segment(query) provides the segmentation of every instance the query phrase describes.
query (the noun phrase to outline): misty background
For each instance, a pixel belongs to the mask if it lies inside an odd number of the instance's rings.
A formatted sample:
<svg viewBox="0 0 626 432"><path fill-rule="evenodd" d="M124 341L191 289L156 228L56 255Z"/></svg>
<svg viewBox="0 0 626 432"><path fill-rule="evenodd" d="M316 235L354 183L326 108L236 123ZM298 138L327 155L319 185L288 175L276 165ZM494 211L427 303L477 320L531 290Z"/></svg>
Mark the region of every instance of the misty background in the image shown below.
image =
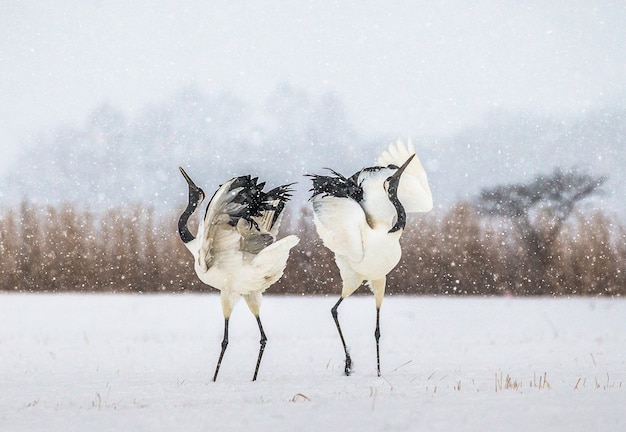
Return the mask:
<svg viewBox="0 0 626 432"><path fill-rule="evenodd" d="M177 168L181 164L210 195L218 185L233 176L250 173L267 180L269 185L297 181L296 205L305 205L309 184L302 174L332 167L347 175L372 163L389 142L411 137L428 173L437 209L477 195L482 187L529 180L556 167L581 169L610 178L603 188L606 193L586 204L624 217L622 185L626 182L626 3L605 1L439 2L240 2L236 1L133 3L117 1L16 2L0 0L0 206L12 206L25 199L37 203L82 202L95 209L139 202L165 211L185 206L187 190Z"/></svg>

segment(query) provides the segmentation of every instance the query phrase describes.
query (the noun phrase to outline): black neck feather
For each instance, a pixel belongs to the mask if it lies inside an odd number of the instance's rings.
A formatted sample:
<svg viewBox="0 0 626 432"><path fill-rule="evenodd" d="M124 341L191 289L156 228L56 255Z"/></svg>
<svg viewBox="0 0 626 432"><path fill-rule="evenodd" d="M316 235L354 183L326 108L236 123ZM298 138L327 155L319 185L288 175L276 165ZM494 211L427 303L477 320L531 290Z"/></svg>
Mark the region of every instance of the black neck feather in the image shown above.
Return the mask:
<svg viewBox="0 0 626 432"><path fill-rule="evenodd" d="M397 220L394 226L390 229L389 234L405 228L406 222L406 212L403 206L398 197L397 192L398 187L399 183L399 179L392 178L390 181L388 188L388 196L391 202L395 208L397 213Z"/></svg>
<svg viewBox="0 0 626 432"><path fill-rule="evenodd" d="M194 240L195 238L188 228L188 221L191 216L195 211L197 207L197 203L193 202L189 202L189 203L185 210L181 215L179 219L178 226L178 232L182 241L185 243L188 243Z"/></svg>

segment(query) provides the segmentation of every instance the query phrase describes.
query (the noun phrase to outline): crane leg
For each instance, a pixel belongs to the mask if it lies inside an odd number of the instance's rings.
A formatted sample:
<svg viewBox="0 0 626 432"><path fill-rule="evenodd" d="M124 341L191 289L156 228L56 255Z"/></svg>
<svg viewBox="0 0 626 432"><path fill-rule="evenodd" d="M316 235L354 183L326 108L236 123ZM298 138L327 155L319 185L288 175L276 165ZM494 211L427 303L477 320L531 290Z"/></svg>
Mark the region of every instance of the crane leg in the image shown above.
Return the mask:
<svg viewBox="0 0 626 432"><path fill-rule="evenodd" d="M261 336L260 343L260 347L257 361L252 381L255 381L257 378L258 371L265 348L267 340L259 315L257 315L256 318L260 332Z"/></svg>
<svg viewBox="0 0 626 432"><path fill-rule="evenodd" d="M223 339L221 345L221 350L214 374L213 381L215 382L221 365L224 354L228 345L228 329L229 319L225 318L224 334Z"/></svg>
<svg viewBox="0 0 626 432"><path fill-rule="evenodd" d="M338 312L337 310L339 306L344 299L344 297L340 297L336 304L335 304L331 310L331 313L333 317L341 340L344 350L346 358L345 361L345 375L348 376L351 374L352 362L345 341L338 319Z"/></svg>
<svg viewBox="0 0 626 432"><path fill-rule="evenodd" d="M380 366L380 352L379 348L380 330L380 308L376 308L376 324L375 335L376 344L377 366L377 374L380 378L381 375Z"/></svg>

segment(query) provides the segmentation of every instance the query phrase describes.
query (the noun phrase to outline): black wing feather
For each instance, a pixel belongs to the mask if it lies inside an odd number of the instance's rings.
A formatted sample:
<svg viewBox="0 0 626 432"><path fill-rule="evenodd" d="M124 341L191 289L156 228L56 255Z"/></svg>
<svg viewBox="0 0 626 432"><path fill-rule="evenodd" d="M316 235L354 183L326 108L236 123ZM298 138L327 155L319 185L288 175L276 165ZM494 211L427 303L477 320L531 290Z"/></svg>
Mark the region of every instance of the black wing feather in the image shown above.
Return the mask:
<svg viewBox="0 0 626 432"><path fill-rule="evenodd" d="M249 225L259 228L252 217L261 217L263 212L268 211L275 211L271 226L273 226L276 220L283 210L286 202L290 199L292 190L290 187L293 184L283 185L273 189L268 192L264 192L263 189L265 182L257 183L258 179L249 175L237 177L231 184L229 191L240 189L231 202L239 205L229 212L230 219L229 224L236 227L238 222L242 218L247 221ZM275 205L274 201L279 201Z"/></svg>
<svg viewBox="0 0 626 432"><path fill-rule="evenodd" d="M293 190L291 187L293 183L277 187L271 190L265 194L264 202L265 204L265 210L274 211L274 214L270 225L270 229L272 228L281 214L284 209L286 202L291 198ZM277 201L277 204L271 204L276 201Z"/></svg>
<svg viewBox="0 0 626 432"><path fill-rule="evenodd" d="M312 192L312 198L318 195L338 197L341 198L350 198L358 202L362 201L363 195L363 189L357 182L359 172L348 178L331 169L327 168L334 176L312 175L307 175L312 178L313 187L310 191Z"/></svg>

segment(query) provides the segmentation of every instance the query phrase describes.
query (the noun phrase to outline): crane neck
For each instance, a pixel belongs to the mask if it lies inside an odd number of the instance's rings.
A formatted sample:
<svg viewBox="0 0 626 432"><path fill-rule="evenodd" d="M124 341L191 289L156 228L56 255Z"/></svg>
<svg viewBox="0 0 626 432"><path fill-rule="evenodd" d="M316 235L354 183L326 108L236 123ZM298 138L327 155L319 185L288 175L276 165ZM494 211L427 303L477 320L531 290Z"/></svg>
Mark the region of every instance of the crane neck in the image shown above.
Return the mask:
<svg viewBox="0 0 626 432"><path fill-rule="evenodd" d="M396 211L397 215L396 224L387 232L392 233L404 229L406 225L406 212L404 207L400 201L398 197L397 190L399 181L395 181L390 184L388 190L388 195L389 199L394 207Z"/></svg>
<svg viewBox="0 0 626 432"><path fill-rule="evenodd" d="M186 244L189 243L195 239L195 237L190 231L188 227L188 221L191 216L197 208L198 203L190 201L189 202L186 208L179 218L178 227L178 232L182 241Z"/></svg>

